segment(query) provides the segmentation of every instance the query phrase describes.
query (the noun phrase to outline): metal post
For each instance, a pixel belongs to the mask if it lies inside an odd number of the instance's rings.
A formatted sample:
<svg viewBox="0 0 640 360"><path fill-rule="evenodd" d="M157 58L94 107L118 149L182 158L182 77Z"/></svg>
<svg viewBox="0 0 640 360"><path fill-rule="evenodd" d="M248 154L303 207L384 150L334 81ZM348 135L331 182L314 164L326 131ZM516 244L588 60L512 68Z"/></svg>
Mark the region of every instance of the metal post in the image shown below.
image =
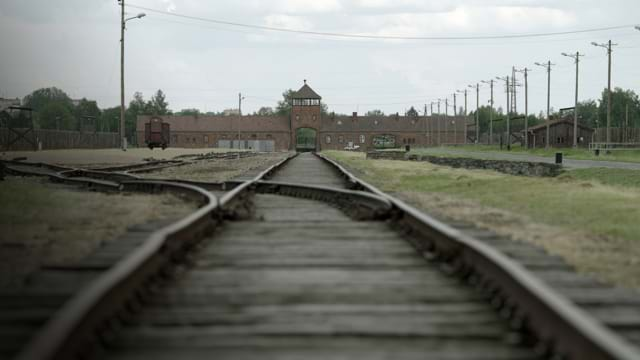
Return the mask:
<svg viewBox="0 0 640 360"><path fill-rule="evenodd" d="M573 137L573 148L577 148L578 144L577 140L578 122L578 83L579 65L579 61L580 53L576 52L575 58L576 70L575 98L574 105L574 122L573 126L574 130Z"/></svg>
<svg viewBox="0 0 640 360"><path fill-rule="evenodd" d="M457 116L457 105L456 98L456 94L454 91L453 95L454 105L453 103L454 111L454 116Z"/></svg>
<svg viewBox="0 0 640 360"><path fill-rule="evenodd" d="M448 123L448 98L445 98L445 109L444 128L444 135L445 143L448 143Z"/></svg>
<svg viewBox="0 0 640 360"><path fill-rule="evenodd" d="M492 145L493 127L492 122L493 124L493 112L494 98L493 85L494 81L492 78L490 81L490 102L489 133L489 142L488 140L489 145Z"/></svg>
<svg viewBox="0 0 640 360"><path fill-rule="evenodd" d="M576 68L576 82L575 93L574 110L573 143L573 148L577 148L577 142L578 120L578 81L579 61L579 57L584 55L577 52L573 54L562 53L563 56L571 57L575 60Z"/></svg>
<svg viewBox="0 0 640 360"><path fill-rule="evenodd" d="M524 74L525 97L525 104L524 127L524 147L528 149L528 71L531 69L525 68L521 70L516 69L516 72L520 72Z"/></svg>
<svg viewBox="0 0 640 360"><path fill-rule="evenodd" d="M440 114L440 103L441 99L438 99L437 105L438 115L438 119L436 120L437 130L437 138L438 146L442 145L441 144L440 124L440 118L439 120Z"/></svg>
<svg viewBox="0 0 640 360"><path fill-rule="evenodd" d="M549 139L550 135L550 81L551 67L553 64L549 61L546 63L540 63L536 62L535 64L542 67L545 67L547 71L547 112L546 127L546 131L545 148L549 149L550 141Z"/></svg>
<svg viewBox="0 0 640 360"><path fill-rule="evenodd" d="M124 48L125 18L125 14L124 10L125 6L125 0L120 0L121 6L121 40L120 38L121 46L121 60L120 58L121 66L121 72L120 76L121 84L120 104L121 102L120 115L120 146L123 151L126 150L125 133L125 115L124 74Z"/></svg>
<svg viewBox="0 0 640 360"><path fill-rule="evenodd" d="M507 111L506 118L506 130L507 150L510 150L510 113L511 112ZM507 109L509 109L509 101L510 103L509 93L508 88L509 90L509 77L508 75L506 79L507 95Z"/></svg>
<svg viewBox="0 0 640 360"><path fill-rule="evenodd" d="M610 132L611 124L611 107L612 103L611 82L611 63L612 43L609 39L607 48L608 56L608 89L607 112L607 123L606 142L610 144L611 138L611 130Z"/></svg>
<svg viewBox="0 0 640 360"><path fill-rule="evenodd" d="M479 83L477 83L476 86L476 112L476 143L479 143L480 126L479 119Z"/></svg>
<svg viewBox="0 0 640 360"><path fill-rule="evenodd" d="M239 106L238 111L238 159L240 159L240 145L241 131L240 126L242 113L241 112L241 108L242 96L240 92L238 95Z"/></svg>

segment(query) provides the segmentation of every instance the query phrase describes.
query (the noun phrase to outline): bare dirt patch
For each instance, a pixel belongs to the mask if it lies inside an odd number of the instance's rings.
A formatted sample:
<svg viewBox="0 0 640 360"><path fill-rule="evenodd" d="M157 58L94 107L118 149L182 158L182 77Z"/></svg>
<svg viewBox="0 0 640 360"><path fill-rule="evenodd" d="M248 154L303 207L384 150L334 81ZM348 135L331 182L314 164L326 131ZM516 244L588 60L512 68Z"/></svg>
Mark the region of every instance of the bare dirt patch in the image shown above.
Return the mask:
<svg viewBox="0 0 640 360"><path fill-rule="evenodd" d="M172 195L129 194L109 194L86 191L63 185L52 184L43 179L31 178L8 177L0 185L0 253L0 287L20 286L26 275L38 268L41 264L63 264L82 258L102 244L118 237L126 232L127 227L160 219L178 219L195 210L198 205L186 202Z"/></svg>
<svg viewBox="0 0 640 360"><path fill-rule="evenodd" d="M252 156L229 159L211 159L195 161L194 163L182 166L166 168L161 170L147 173L141 173L136 175L146 178L166 178L182 180L204 181L213 182L227 181L249 173L257 173L282 160L288 156L288 153L265 153Z"/></svg>
<svg viewBox="0 0 640 360"><path fill-rule="evenodd" d="M131 148L126 151L118 149L73 149L34 151L20 151L1 153L0 159L8 160L19 157L26 157L28 162L42 162L52 164L75 166L82 167L86 166L134 164L142 162L146 159L151 158L158 160L168 160L178 156L194 154L201 154L213 152L225 152L229 149L201 148L168 148L164 150L158 149L151 150L147 148Z"/></svg>
<svg viewBox="0 0 640 360"><path fill-rule="evenodd" d="M562 257L580 272L588 274L604 282L630 288L640 289L640 248L631 241L614 237L592 234L539 223L526 216L494 208L481 205L474 201L464 200L441 194L410 192L400 192L395 195L407 202L445 221L448 219L452 220L469 222L480 228L484 228L517 241L532 243L543 248L548 252Z"/></svg>

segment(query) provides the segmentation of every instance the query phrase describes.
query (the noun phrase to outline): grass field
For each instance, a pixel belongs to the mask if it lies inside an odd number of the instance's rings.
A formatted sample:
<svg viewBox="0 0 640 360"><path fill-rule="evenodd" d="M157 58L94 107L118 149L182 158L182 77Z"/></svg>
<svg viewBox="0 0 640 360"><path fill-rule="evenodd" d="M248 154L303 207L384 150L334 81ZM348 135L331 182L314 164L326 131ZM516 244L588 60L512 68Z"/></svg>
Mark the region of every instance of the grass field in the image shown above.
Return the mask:
<svg viewBox="0 0 640 360"><path fill-rule="evenodd" d="M385 191L401 194L410 199L422 198L427 202L411 201L416 205L428 210L442 211L448 216L457 216L433 205L457 202L455 207L466 214L478 214L486 225L496 225L498 220L488 218L482 214L487 209L498 209L503 216L517 215L526 217L523 221L549 226L564 236L573 240L540 240L548 248L570 258L572 263L590 272L600 268L596 262L602 262L603 255L610 264L634 264L638 269L635 278L630 280L626 273L623 277L607 273L606 278L617 283L640 287L640 184L640 172L632 170L590 169L569 171L556 178L541 178L513 176L490 171L457 169L439 166L424 162L381 160L366 160L363 153L328 151L326 154L356 171L366 180ZM598 248L597 259L590 259L584 250ZM501 218L499 227L510 225ZM582 259L575 259L576 254L581 254ZM516 234L523 229L513 229ZM460 201L467 204L461 208Z"/></svg>
<svg viewBox="0 0 640 360"><path fill-rule="evenodd" d="M597 157L594 152L587 149L559 148L543 149L545 148L533 149L528 149L517 145L513 145L510 151L501 148L497 145L462 145L460 146L444 146L440 149L447 150L455 150L472 151L480 153L493 152L508 153L549 157L554 157L556 152L562 152L564 157L571 159L582 160L616 161L627 162L640 162L640 150L626 150L612 151L608 154L601 153ZM429 148L429 153L437 153L439 148ZM417 148L411 151L420 153L421 149Z"/></svg>

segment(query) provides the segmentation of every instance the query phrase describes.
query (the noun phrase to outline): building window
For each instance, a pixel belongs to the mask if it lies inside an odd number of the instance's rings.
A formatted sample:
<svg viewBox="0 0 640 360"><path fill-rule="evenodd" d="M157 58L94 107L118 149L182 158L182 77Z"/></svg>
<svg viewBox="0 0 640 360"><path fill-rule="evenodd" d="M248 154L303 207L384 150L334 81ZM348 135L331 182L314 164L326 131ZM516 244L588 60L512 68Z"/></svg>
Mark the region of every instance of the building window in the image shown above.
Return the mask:
<svg viewBox="0 0 640 360"><path fill-rule="evenodd" d="M337 123L337 125L342 125L342 121L340 120L338 120Z"/></svg>
<svg viewBox="0 0 640 360"><path fill-rule="evenodd" d="M360 143L364 144L366 140L365 135L360 135L360 137L359 135Z"/></svg>
<svg viewBox="0 0 640 360"><path fill-rule="evenodd" d="M298 115L297 114L295 118L297 119L295 120L300 120L300 116Z"/></svg>
<svg viewBox="0 0 640 360"><path fill-rule="evenodd" d="M331 142L331 136L329 135L327 135L325 139L326 144L330 144Z"/></svg>
<svg viewBox="0 0 640 360"><path fill-rule="evenodd" d="M312 115L312 120L315 121L316 119L316 115Z"/></svg>
<svg viewBox="0 0 640 360"><path fill-rule="evenodd" d="M204 143L208 143L209 142L209 138L208 135L204 135L203 137L203 141Z"/></svg>
<svg viewBox="0 0 640 360"><path fill-rule="evenodd" d="M173 135L172 138L172 142L173 144L177 144L178 142L178 135Z"/></svg>
<svg viewBox="0 0 640 360"><path fill-rule="evenodd" d="M343 135L339 135L338 140L338 142L342 144L344 142L344 138Z"/></svg>
<svg viewBox="0 0 640 360"><path fill-rule="evenodd" d="M267 134L266 137L266 139L272 139L272 135L271 134Z"/></svg>

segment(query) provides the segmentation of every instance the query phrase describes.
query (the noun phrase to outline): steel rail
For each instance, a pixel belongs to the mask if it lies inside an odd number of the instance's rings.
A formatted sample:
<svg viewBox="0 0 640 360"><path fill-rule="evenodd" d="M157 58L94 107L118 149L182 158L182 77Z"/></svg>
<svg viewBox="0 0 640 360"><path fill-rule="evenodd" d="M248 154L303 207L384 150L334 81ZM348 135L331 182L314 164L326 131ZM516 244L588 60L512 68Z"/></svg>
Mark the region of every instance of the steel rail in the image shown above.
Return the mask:
<svg viewBox="0 0 640 360"><path fill-rule="evenodd" d="M393 205L386 198L366 192L338 189L330 187L314 185L303 185L291 183L270 181L257 181L254 186L256 192L260 193L273 194L311 199L325 202L335 204L353 218L359 220L372 220L388 218Z"/></svg>
<svg viewBox="0 0 640 360"><path fill-rule="evenodd" d="M158 187L180 187L198 192L207 199L207 204L181 220L156 231L138 247L80 291L71 297L37 333L19 354L17 359L24 360L72 359L85 357L101 339L129 309L134 309L143 296L145 285L162 276L162 272L170 267L176 258L180 258L193 246L210 234L221 221L226 212L238 213L236 207L245 200L252 188L253 183L284 165L293 156L290 156L260 173L255 179L243 183L224 195L219 201L212 193L192 185L158 181L128 181L120 184L121 189L142 187L148 191L150 184L154 190ZM56 173L55 177L64 178Z"/></svg>
<svg viewBox="0 0 640 360"><path fill-rule="evenodd" d="M556 354L573 359L605 359L636 360L640 359L640 350L616 334L586 312L558 293L522 266L494 248L457 230L450 226L381 191L372 185L358 178L335 161L321 154L315 154L341 172L345 178L357 188L374 193L390 201L397 210L398 221L410 229L415 234L413 244L419 251L423 251L435 256L451 264L457 273L468 278L474 274L503 306L513 311L513 317L522 320L528 329L544 344Z"/></svg>

